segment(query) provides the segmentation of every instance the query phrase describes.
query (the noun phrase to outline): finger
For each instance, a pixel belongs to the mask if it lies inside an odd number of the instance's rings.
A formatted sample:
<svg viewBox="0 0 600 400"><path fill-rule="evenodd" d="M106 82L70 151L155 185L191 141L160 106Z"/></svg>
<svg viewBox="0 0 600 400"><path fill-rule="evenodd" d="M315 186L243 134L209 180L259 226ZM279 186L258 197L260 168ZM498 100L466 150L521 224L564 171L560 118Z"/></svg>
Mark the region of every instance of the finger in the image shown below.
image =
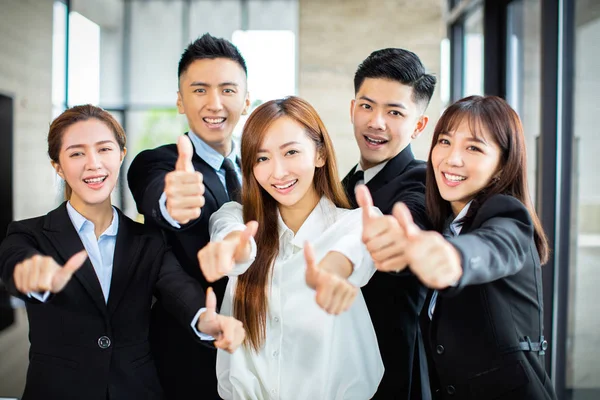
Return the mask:
<svg viewBox="0 0 600 400"><path fill-rule="evenodd" d="M38 286L39 272L42 265L44 261L40 256L34 256L28 272L27 280L28 292L36 291L37 293Z"/></svg>
<svg viewBox="0 0 600 400"><path fill-rule="evenodd" d="M401 228L403 228L408 238L412 238L416 236L420 232L420 228L415 224L409 209L404 203L399 202L394 205L393 210L393 215L399 223Z"/></svg>
<svg viewBox="0 0 600 400"><path fill-rule="evenodd" d="M253 237L256 235L258 227L258 221L249 221L246 225L246 229L242 233L238 244L236 253L239 254L243 253L249 243L251 237Z"/></svg>
<svg viewBox="0 0 600 400"><path fill-rule="evenodd" d="M206 307L205 315L202 322L211 322L215 320L217 316L216 311L217 299L212 287L208 287L206 294L206 302L205 309Z"/></svg>
<svg viewBox="0 0 600 400"><path fill-rule="evenodd" d="M364 226L373 216L372 212L371 207L373 207L373 201L369 190L366 185L356 185L355 192L356 199L358 206L362 209L363 221Z"/></svg>
<svg viewBox="0 0 600 400"><path fill-rule="evenodd" d="M376 268L380 271L389 272L398 272L404 270L408 265L407 257L403 254L393 257L389 258L384 261L375 264Z"/></svg>
<svg viewBox="0 0 600 400"><path fill-rule="evenodd" d="M190 140L186 135L183 135L178 138L177 146L178 152L178 156L175 168L177 171L194 172L194 168L192 162L192 158L194 150L192 144Z"/></svg>
<svg viewBox="0 0 600 400"><path fill-rule="evenodd" d="M16 288L22 293L26 293L23 288L25 288L23 283L24 279L25 271L26 265L25 267L25 262L20 262L22 263L17 264L14 270L13 274L13 278Z"/></svg>
<svg viewBox="0 0 600 400"><path fill-rule="evenodd" d="M358 289L348 283L348 287L344 294L343 302L343 306L340 311L340 314L345 312L349 310L349 309L353 303Z"/></svg>
<svg viewBox="0 0 600 400"><path fill-rule="evenodd" d="M69 272L71 275L79 269L83 264L86 260L88 256L86 250L82 250L71 257L63 267L62 270L64 272Z"/></svg>
<svg viewBox="0 0 600 400"><path fill-rule="evenodd" d="M330 313L333 293L332 283L330 279L326 279L325 283L320 285L317 289L317 294L316 299L319 306L327 312Z"/></svg>
<svg viewBox="0 0 600 400"><path fill-rule="evenodd" d="M54 261L50 257L46 257L44 263L40 271L40 274L38 282L38 290L41 292L51 291L52 287L52 282L54 275L57 271L57 267Z"/></svg>
<svg viewBox="0 0 600 400"><path fill-rule="evenodd" d="M314 289L316 288L320 273L316 265L316 258L311 244L307 240L304 245L304 255L306 263L306 268L305 279L308 286Z"/></svg>

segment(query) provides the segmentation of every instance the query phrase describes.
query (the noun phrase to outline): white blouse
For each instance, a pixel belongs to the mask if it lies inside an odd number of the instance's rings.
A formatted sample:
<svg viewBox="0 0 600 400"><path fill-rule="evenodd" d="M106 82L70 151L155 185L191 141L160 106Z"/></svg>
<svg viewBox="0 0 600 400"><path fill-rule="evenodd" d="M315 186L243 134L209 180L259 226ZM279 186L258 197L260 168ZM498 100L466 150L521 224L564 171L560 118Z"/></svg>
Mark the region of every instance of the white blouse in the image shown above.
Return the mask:
<svg viewBox="0 0 600 400"><path fill-rule="evenodd" d="M316 292L308 287L305 280L305 261L302 248L305 241L310 241L314 248L317 263L330 251L338 251L350 259L355 267L349 281L358 286L364 286L375 272L371 257L362 242L362 213L360 209L350 210L337 208L331 201L323 197L295 235L284 223L280 215L278 224L280 245L270 281L265 343L258 353L242 345L233 355L219 349L217 359L218 392L225 399L262 400L271 399L294 400L337 400L348 399L365 400L373 396L383 375L384 370L375 334L364 299L360 291L349 310L338 316L329 315L318 306L315 300ZM232 231L244 229L241 205L230 201L210 217L211 240L219 241ZM253 241L250 262L237 264L231 272L220 313L231 316L237 276L245 272L255 258L256 246Z"/></svg>

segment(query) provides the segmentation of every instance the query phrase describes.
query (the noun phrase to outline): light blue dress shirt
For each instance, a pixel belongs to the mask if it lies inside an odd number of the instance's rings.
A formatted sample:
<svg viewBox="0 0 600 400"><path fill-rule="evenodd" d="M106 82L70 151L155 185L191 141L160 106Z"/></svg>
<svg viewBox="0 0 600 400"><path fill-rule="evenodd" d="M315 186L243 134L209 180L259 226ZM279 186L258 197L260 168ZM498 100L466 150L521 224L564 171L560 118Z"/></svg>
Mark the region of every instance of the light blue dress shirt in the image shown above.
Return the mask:
<svg viewBox="0 0 600 400"><path fill-rule="evenodd" d="M227 194L226 181L226 172L222 165L225 157L210 146L199 137L191 131L189 131L188 135L193 145L197 155L203 159L206 163L214 169ZM170 216L166 208L166 194L163 192L159 200L159 205L163 218L173 226L173 227L180 228L180 224ZM232 149L227 158L231 160L240 183L242 182L240 166L236 163L237 154L234 142L232 140Z"/></svg>

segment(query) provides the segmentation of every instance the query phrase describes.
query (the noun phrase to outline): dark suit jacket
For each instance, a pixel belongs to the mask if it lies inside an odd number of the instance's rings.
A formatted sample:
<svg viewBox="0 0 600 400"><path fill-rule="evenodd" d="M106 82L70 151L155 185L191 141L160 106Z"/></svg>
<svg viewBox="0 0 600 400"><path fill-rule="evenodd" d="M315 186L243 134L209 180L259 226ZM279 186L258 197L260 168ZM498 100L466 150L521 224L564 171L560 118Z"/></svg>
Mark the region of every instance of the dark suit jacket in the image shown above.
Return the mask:
<svg viewBox="0 0 600 400"><path fill-rule="evenodd" d="M376 332L385 370L384 375L374 399L421 399L419 375L420 360L417 353L420 339L418 317L426 297L426 290L412 274L406 273L396 275L377 271L362 291ZM407 204L416 223L422 227L429 225L425 212L425 181L426 171L424 162L415 159L410 145L389 162L367 185L372 195L374 204L385 214L391 214L394 203L401 201ZM348 182L356 167L343 179L342 183L350 199L354 199L354 188L348 188ZM423 371L427 370L424 362Z"/></svg>
<svg viewBox="0 0 600 400"><path fill-rule="evenodd" d="M476 400L482 399L531 400L556 398L549 378L544 371L544 357L537 352L520 350L520 342L526 342L526 336L533 342L540 342L543 327L542 280L539 257L534 240L534 227L529 214L524 205L512 196L494 195L480 206L462 228L460 236L448 239L461 254L463 274L457 286L439 292L432 321L428 317L427 306L422 309L421 321L428 351L432 390L437 398Z"/></svg>
<svg viewBox="0 0 600 400"><path fill-rule="evenodd" d="M226 191L213 168L194 152L192 160L195 170L202 173L205 187L205 204L202 208L200 217L178 229L172 227L162 216L159 206L159 199L164 189L165 175L174 170L178 154L176 145L172 144L141 152L133 161L128 172L128 182L139 212L144 215L146 224L162 228L175 255L186 272L205 288L213 287L220 306L227 282L225 278L209 285L200 270L196 253L210 241L208 226L210 216L224 204L229 201ZM157 302L153 308L151 324L151 340L161 381L168 398L173 399L185 398L190 393L202 393L205 399L218 399L216 373L216 350L200 346L181 328L173 323L171 315L166 312L161 302Z"/></svg>
<svg viewBox="0 0 600 400"><path fill-rule="evenodd" d="M6 238L0 246L0 270L2 278L11 293L25 300L30 328L30 361L23 399L77 399L96 400L117 399L162 399L162 394L149 344L150 307L153 295L157 296L174 315L182 329L186 329L190 338L195 337L190 324L197 311L204 306L204 294L201 287L183 271L168 248L161 233L133 221L119 212L119 225L113 262L113 270L108 303L104 300L101 287L89 258L72 278L62 291L51 296L44 304L17 292L12 275L16 264L36 254L52 256L61 266L74 254L84 248L63 204L45 216L11 223Z"/></svg>

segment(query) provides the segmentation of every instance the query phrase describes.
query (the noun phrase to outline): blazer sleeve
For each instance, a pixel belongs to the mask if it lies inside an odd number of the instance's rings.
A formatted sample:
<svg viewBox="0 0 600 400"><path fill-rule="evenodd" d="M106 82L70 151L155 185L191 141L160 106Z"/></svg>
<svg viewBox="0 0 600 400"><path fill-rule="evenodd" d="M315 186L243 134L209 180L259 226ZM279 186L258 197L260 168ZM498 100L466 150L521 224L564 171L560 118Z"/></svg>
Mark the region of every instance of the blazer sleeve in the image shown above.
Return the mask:
<svg viewBox="0 0 600 400"><path fill-rule="evenodd" d="M190 325L193 319L199 310L205 306L205 295L203 289L199 283L185 272L168 246L163 243L163 248L160 252L164 256L157 258L160 265L154 291L156 297L163 305L189 332L197 341L201 341L194 332Z"/></svg>
<svg viewBox="0 0 600 400"><path fill-rule="evenodd" d="M127 175L128 184L134 198L139 213L143 214L145 219L151 219L155 224L164 229L172 231L183 231L195 225L201 218L198 218L178 228L173 227L162 215L159 204L159 200L164 190L165 182L165 176L170 172L175 170L176 154L171 154L171 151L165 147L155 149L143 151L136 156L130 166Z"/></svg>
<svg viewBox="0 0 600 400"><path fill-rule="evenodd" d="M24 294L18 291L15 285L13 276L14 270L17 264L37 254L41 254L36 238L32 231L23 223L19 221L10 222L6 237L2 242L0 246L0 276L10 294L19 298L25 301L39 303L39 301Z"/></svg>
<svg viewBox="0 0 600 400"><path fill-rule="evenodd" d="M466 286L483 284L495 281L518 273L523 266L533 240L534 228L529 212L521 202L512 196L502 195L496 195L487 200L476 213L470 231L447 240L460 252L462 262L463 274L459 281L457 286L445 289L440 293L450 296L456 295Z"/></svg>

